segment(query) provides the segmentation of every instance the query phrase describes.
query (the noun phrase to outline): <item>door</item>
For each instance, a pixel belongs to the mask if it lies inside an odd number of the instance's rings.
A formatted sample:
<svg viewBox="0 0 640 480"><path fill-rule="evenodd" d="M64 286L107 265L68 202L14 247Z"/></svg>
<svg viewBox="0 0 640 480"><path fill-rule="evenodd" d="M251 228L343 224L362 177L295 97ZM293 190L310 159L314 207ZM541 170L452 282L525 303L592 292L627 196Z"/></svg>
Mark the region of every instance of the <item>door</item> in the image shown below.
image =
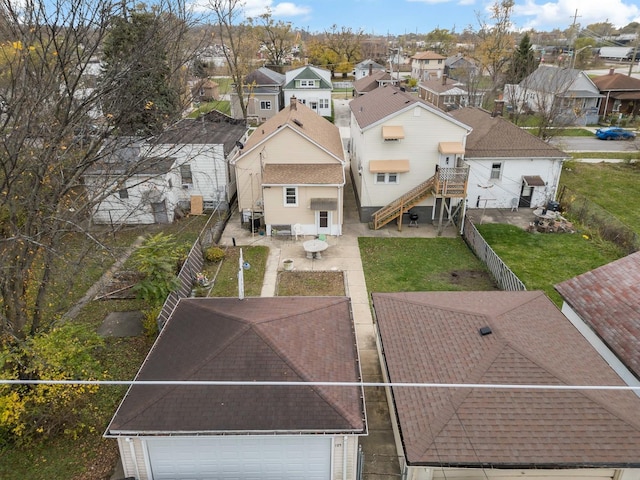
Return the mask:
<svg viewBox="0 0 640 480"><path fill-rule="evenodd" d="M318 234L331 234L331 216L332 216L330 211L323 211L321 210L316 212L316 225Z"/></svg>
<svg viewBox="0 0 640 480"><path fill-rule="evenodd" d="M530 207L532 199L533 193L533 187L529 186L523 181L518 207Z"/></svg>
<svg viewBox="0 0 640 480"><path fill-rule="evenodd" d="M217 479L260 480L329 480L331 476L331 438L326 436L248 436L219 436L188 438L166 438L147 439L147 448L153 480L213 480Z"/></svg>
<svg viewBox="0 0 640 480"><path fill-rule="evenodd" d="M165 224L169 223L165 200L157 203L151 203L152 210L154 218L155 223L161 224Z"/></svg>

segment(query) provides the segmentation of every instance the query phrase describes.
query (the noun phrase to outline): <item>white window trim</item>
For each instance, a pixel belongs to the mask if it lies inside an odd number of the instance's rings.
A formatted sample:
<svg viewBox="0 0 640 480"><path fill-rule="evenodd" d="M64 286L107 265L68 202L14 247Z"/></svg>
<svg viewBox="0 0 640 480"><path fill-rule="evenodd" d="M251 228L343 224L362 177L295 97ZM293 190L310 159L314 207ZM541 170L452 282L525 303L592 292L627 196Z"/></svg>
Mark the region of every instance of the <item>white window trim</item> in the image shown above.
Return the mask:
<svg viewBox="0 0 640 480"><path fill-rule="evenodd" d="M492 165L490 171L490 180L500 180L502 175L503 166L503 162L492 162ZM500 165L500 169L494 169L494 165L497 165L495 164ZM497 176L494 176L494 172L497 172Z"/></svg>
<svg viewBox="0 0 640 480"><path fill-rule="evenodd" d="M284 207L298 207L299 200L298 191L298 187L283 187L283 203ZM287 190L289 189L293 189L295 193L295 203L288 203L287 200Z"/></svg>
<svg viewBox="0 0 640 480"><path fill-rule="evenodd" d="M395 172L391 172L385 173L380 172L374 174L374 184L387 184L394 185L399 184L400 174ZM378 179L378 175L384 175L384 181L379 181ZM389 181L389 177L393 175L395 175L395 182Z"/></svg>
<svg viewBox="0 0 640 480"><path fill-rule="evenodd" d="M272 109L271 104L272 106L272 102L267 100L264 100L260 101L260 109L263 110L270 110Z"/></svg>

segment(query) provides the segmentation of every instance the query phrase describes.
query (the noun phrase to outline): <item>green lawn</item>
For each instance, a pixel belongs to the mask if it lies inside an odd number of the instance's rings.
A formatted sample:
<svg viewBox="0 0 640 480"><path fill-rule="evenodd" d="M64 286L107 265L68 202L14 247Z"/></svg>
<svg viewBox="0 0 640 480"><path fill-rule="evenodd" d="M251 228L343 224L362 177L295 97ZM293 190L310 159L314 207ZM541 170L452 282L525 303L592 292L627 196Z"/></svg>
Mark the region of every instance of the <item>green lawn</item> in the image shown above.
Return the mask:
<svg viewBox="0 0 640 480"><path fill-rule="evenodd" d="M392 292L438 290L491 290L495 287L484 266L467 247L462 238L395 238L362 237L358 240L368 292Z"/></svg>
<svg viewBox="0 0 640 480"><path fill-rule="evenodd" d="M560 185L565 185L573 191L584 195L624 223L640 235L640 195L640 164L618 163L607 163L591 164L580 162L567 162L564 166L560 181Z"/></svg>
<svg viewBox="0 0 640 480"><path fill-rule="evenodd" d="M213 110L219 111L227 115L231 115L231 107L229 101L221 100L217 100L202 104L196 109L188 115L188 118L198 118L202 114L208 113Z"/></svg>
<svg viewBox="0 0 640 480"><path fill-rule="evenodd" d="M226 254L221 264L215 263L206 264L205 268L208 278L214 279L214 285L208 296L215 297L234 297L238 296L238 278L240 251L240 247L227 247ZM250 247L242 247L243 261L249 264L250 269L243 269L245 297L260 296L266 268L266 263L269 251L269 248L265 246L252 246Z"/></svg>
<svg viewBox="0 0 640 480"><path fill-rule="evenodd" d="M502 224L485 224L476 226L481 234L493 249L525 285L528 290L542 290L560 307L561 298L554 289L554 285L620 258L624 254L611 243L599 241L585 232L570 234L552 234L530 233L517 226Z"/></svg>

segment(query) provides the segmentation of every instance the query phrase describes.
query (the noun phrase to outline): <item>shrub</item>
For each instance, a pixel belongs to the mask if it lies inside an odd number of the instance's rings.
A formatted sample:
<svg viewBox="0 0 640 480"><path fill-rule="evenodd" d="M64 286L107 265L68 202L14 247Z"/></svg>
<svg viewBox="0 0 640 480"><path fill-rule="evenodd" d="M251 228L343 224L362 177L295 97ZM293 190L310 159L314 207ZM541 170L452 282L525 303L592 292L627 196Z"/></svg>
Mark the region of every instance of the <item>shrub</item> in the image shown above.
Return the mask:
<svg viewBox="0 0 640 480"><path fill-rule="evenodd" d="M218 262L222 260L225 256L225 251L219 247L212 246L207 248L204 253L204 257L206 261L213 262Z"/></svg>
<svg viewBox="0 0 640 480"><path fill-rule="evenodd" d="M158 328L157 319L163 307L159 305L152 308L143 311L143 328L144 332L147 337L151 338L156 336L158 332Z"/></svg>
<svg viewBox="0 0 640 480"><path fill-rule="evenodd" d="M161 305L169 293L178 288L179 282L175 272L176 266L180 257L180 251L173 236L160 233L148 238L134 253L132 257L133 265L145 277L134 288L141 299L146 301L153 306Z"/></svg>

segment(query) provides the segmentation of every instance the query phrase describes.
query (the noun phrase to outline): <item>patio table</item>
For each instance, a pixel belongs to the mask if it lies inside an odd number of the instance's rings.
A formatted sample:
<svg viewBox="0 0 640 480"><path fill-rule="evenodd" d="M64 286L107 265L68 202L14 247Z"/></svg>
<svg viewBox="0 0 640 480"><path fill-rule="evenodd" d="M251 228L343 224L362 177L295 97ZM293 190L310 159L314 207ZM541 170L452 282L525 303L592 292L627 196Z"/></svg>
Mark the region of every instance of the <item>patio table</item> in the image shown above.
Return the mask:
<svg viewBox="0 0 640 480"><path fill-rule="evenodd" d="M328 247L328 243L325 241L317 239L313 239L304 242L303 247L306 253L307 258L312 259L321 259L321 252L326 250Z"/></svg>

